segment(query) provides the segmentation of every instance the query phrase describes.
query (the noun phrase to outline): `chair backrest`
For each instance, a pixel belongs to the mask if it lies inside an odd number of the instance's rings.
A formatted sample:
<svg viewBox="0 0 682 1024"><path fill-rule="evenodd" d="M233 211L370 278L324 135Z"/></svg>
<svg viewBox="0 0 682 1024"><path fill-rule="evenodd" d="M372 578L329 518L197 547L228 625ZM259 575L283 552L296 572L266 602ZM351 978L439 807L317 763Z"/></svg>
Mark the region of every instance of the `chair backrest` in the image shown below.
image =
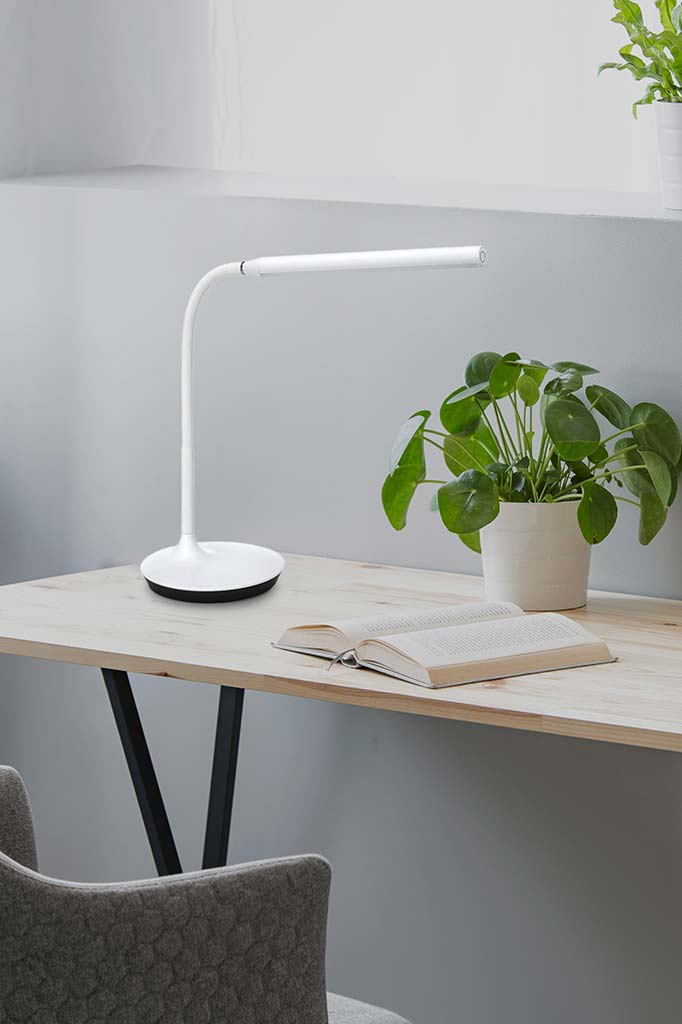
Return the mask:
<svg viewBox="0 0 682 1024"><path fill-rule="evenodd" d="M5 766L0 766L0 851L16 862L34 871L38 871L38 866L32 816L27 794L22 779L15 769Z"/></svg>

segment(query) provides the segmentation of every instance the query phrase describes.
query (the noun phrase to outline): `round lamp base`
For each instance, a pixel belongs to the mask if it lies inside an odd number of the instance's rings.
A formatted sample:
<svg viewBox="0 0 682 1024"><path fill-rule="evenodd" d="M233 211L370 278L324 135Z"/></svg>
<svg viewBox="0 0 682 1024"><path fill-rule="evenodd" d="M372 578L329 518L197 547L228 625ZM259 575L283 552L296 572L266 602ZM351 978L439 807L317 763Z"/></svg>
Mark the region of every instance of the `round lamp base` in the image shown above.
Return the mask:
<svg viewBox="0 0 682 1024"><path fill-rule="evenodd" d="M273 550L253 545L233 542L198 542L192 537L183 537L178 545L160 550L148 556L141 564L141 572L151 589L161 596L176 600L199 603L215 603L239 600L263 594L275 585L285 564L283 557Z"/></svg>

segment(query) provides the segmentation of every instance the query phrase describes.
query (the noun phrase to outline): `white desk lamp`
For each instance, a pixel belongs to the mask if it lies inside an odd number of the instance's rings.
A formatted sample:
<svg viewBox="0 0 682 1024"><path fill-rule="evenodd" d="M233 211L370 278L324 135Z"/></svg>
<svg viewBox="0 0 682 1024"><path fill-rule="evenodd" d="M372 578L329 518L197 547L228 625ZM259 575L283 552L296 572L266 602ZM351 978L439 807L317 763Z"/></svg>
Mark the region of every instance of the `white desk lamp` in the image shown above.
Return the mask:
<svg viewBox="0 0 682 1024"><path fill-rule="evenodd" d="M486 252L482 246L469 246L267 257L220 265L203 276L192 292L185 311L182 336L181 401L181 535L178 544L152 553L142 562L141 571L152 590L166 597L192 602L221 602L241 599L263 593L274 586L284 566L284 558L273 550L248 544L232 542L198 542L195 535L194 496L194 452L192 398L194 321L201 300L213 283L225 276L262 277L277 274L321 271L477 267L485 264Z"/></svg>

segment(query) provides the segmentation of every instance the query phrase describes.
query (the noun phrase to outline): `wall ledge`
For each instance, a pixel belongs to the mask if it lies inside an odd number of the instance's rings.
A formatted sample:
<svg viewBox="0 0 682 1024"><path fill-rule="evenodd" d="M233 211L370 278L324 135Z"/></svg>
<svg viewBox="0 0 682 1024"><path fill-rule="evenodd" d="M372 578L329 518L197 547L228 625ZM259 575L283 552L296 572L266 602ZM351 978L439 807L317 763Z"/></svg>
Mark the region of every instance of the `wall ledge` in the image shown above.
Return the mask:
<svg viewBox="0 0 682 1024"><path fill-rule="evenodd" d="M458 209L479 209L488 211L682 222L682 212L663 210L658 194L601 191L563 190L434 182L404 181L399 179L317 174L267 174L255 172L234 172L172 167L139 165L79 172L11 178L0 181L0 187L98 189L193 195L290 199L333 202L343 202Z"/></svg>

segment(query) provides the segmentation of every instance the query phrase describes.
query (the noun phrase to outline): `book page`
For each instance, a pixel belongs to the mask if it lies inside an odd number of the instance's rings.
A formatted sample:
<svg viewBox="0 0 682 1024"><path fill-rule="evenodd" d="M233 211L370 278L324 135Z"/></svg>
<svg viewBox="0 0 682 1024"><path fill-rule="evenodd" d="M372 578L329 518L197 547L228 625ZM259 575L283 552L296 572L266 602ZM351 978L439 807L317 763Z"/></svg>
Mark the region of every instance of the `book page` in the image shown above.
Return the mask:
<svg viewBox="0 0 682 1024"><path fill-rule="evenodd" d="M523 611L517 606L511 603L492 603L478 602L432 608L397 610L383 615L354 619L336 621L332 625L347 637L351 646L356 646L361 640L372 637L394 635L408 632L434 630L438 627L446 627L461 626L472 623L524 615Z"/></svg>
<svg viewBox="0 0 682 1024"><path fill-rule="evenodd" d="M372 642L373 647L387 646L402 653L418 664L431 668L495 659L515 654L552 650L602 642L584 628L566 617L553 613L501 618L496 621L476 622L456 628L446 627L400 635L384 636ZM361 659L363 653L361 644L358 653Z"/></svg>

